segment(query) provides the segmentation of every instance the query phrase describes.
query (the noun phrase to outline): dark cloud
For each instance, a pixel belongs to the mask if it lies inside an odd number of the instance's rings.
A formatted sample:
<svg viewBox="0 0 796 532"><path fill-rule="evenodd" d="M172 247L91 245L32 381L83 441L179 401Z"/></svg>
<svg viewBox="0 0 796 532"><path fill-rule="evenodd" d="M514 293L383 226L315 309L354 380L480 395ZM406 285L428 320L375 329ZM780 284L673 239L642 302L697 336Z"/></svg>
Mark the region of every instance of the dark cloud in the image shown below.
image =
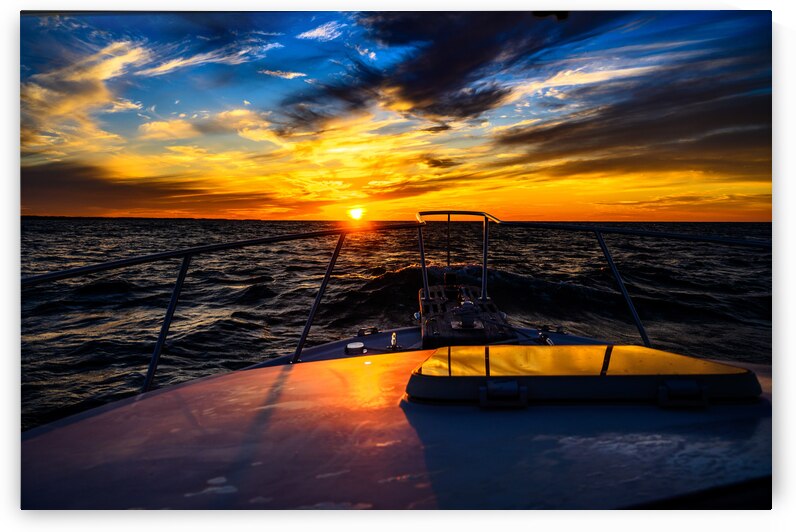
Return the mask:
<svg viewBox="0 0 796 532"><path fill-rule="evenodd" d="M321 117L361 110L377 99L400 102L406 113L432 119L456 118L463 119L474 117L501 104L510 91L484 79L516 65L533 66L533 56L549 46L563 44L593 34L597 29L610 21L618 21L622 16L608 13L574 14L566 19L561 14L524 12L391 12L361 14L355 19L368 37L386 47L409 46L414 50L405 54L404 59L384 72L350 58L351 67L346 79L338 84L318 86L313 90L292 97L284 102L289 106L302 105L314 107ZM296 128L310 129L319 126L320 122L306 121L306 112L297 116L288 114Z"/></svg>
<svg viewBox="0 0 796 532"><path fill-rule="evenodd" d="M751 204L771 205L772 194L724 194L722 195L672 195L659 197L648 200L603 202L597 204L616 206L614 205L647 207L648 206L669 207L673 207L687 205L703 205L707 203L713 203L734 204L747 207Z"/></svg>
<svg viewBox="0 0 796 532"><path fill-rule="evenodd" d="M283 121L274 121L274 130L280 135L287 136L296 131L305 131L312 130L317 133L321 133L323 130L318 128L334 116L332 113L318 110L305 103L297 103L282 111Z"/></svg>
<svg viewBox="0 0 796 532"><path fill-rule="evenodd" d="M462 119L477 116L489 109L499 106L506 96L510 94L511 90L495 84L488 84L475 89L466 88L454 93L442 93L437 101L424 104L421 108L418 104L413 107L414 112L431 116Z"/></svg>
<svg viewBox="0 0 796 532"><path fill-rule="evenodd" d="M363 189L367 196L370 201L384 201L417 196L432 192L437 192L444 189L444 184L426 180L422 181L408 181L388 185L370 186Z"/></svg>
<svg viewBox="0 0 796 532"><path fill-rule="evenodd" d="M422 129L422 131L430 132L433 133L437 133L449 130L452 128L447 124L441 124L439 125L430 127Z"/></svg>
<svg viewBox="0 0 796 532"><path fill-rule="evenodd" d="M121 211L184 210L194 212L198 210L222 215L226 208L231 211L275 207L303 212L334 202L311 200L300 202L278 198L266 192L232 193L220 193L206 189L197 181L179 176L161 176L156 179L115 179L102 167L77 163L55 162L42 165L21 167L21 205L23 214L47 214L71 216L81 216Z"/></svg>
<svg viewBox="0 0 796 532"><path fill-rule="evenodd" d="M156 203L162 207L164 198L194 193L195 189L184 183L179 183L172 179L167 182L153 181L133 184L128 182L110 180L107 172L100 167L81 164L55 162L36 166L22 166L21 171L21 203L23 212L54 212L67 215L80 215L92 210L103 209L108 210L134 208Z"/></svg>
<svg viewBox="0 0 796 532"><path fill-rule="evenodd" d="M379 97L379 87L385 79L384 73L353 56L349 56L349 61L345 77L340 82L323 84L319 82L312 87L288 97L283 102L285 108L280 114L285 118L281 123L276 120L279 134L287 135L295 131L316 130L331 118L341 114L355 113L367 107L369 103Z"/></svg>
<svg viewBox="0 0 796 532"><path fill-rule="evenodd" d="M415 176L397 182L372 184L365 187L362 190L370 201L380 201L412 197L434 192L449 190L465 183L471 183L475 185L484 180L483 176L479 173L446 173L440 174L432 174ZM500 183L490 182L489 187L491 191L500 188L510 187L514 184L509 180Z"/></svg>
<svg viewBox="0 0 796 532"><path fill-rule="evenodd" d="M194 50L201 52L215 50L221 46L243 42L247 39L263 39L276 40L281 34L277 20L265 13L225 12L179 12L171 14L149 14L141 17L153 19L161 33L172 41L190 40L194 46ZM142 20L136 24L147 25L147 20Z"/></svg>
<svg viewBox="0 0 796 532"><path fill-rule="evenodd" d="M436 158L430 155L425 155L421 160L424 164L430 167L435 168L449 168L455 166L462 164L448 158Z"/></svg>
<svg viewBox="0 0 796 532"><path fill-rule="evenodd" d="M766 181L771 179L771 125L772 121L770 33L764 31L755 37L712 47L701 56L666 67L660 67L646 76L564 89L565 100L581 111L574 112L555 121L502 132L496 139L497 146L525 150L526 156L499 161L494 165L530 163L543 167L539 172L552 176L668 171L698 171L721 178ZM568 159L562 163L554 163L560 159Z"/></svg>
<svg viewBox="0 0 796 532"><path fill-rule="evenodd" d="M686 176L688 172L698 171L703 173L700 182L712 179L723 181L731 180L768 182L771 178L771 160L764 158L759 160L755 157L744 159L729 151L713 157L707 155L697 156L679 153L675 150L668 151L668 156L661 150L651 151L652 149L627 156L574 160L548 167L537 171L549 177L564 177L580 175L612 175L619 176L626 173L636 173L651 176L664 173L679 172ZM525 175L533 176L536 171L526 171Z"/></svg>

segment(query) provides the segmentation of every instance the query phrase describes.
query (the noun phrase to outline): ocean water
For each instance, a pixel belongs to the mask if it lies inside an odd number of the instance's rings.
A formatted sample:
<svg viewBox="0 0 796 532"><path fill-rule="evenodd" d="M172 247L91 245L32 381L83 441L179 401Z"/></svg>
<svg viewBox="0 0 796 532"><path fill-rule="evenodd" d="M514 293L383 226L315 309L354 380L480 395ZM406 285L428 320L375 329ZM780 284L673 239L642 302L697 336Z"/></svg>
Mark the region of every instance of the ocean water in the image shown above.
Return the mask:
<svg viewBox="0 0 796 532"><path fill-rule="evenodd" d="M180 265L179 258L22 289L22 430L139 392ZM234 370L293 351L337 240L332 236L197 256L193 258L155 379L157 388L209 375ZM771 251L605 234L606 240L654 346L694 356L762 363L771 363ZM561 325L569 332L615 342L642 343L594 235L490 226L489 294L517 326ZM21 265L23 276L196 245L334 228L336 223L204 220L22 218ZM421 280L416 229L348 236L310 333L307 346L355 335L358 328L412 326ZM481 224L455 222L451 227L451 263L460 280L480 284ZM621 227L771 240L771 223L620 223ZM425 231L431 283L440 278L446 262L446 224L433 222Z"/></svg>

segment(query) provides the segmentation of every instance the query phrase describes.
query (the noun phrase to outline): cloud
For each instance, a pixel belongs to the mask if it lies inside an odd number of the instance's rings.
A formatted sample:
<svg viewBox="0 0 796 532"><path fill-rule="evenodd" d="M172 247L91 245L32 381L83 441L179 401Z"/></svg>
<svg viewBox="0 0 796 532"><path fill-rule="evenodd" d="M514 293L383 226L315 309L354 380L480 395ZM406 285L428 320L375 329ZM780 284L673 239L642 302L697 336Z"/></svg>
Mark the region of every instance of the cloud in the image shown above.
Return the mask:
<svg viewBox="0 0 796 532"><path fill-rule="evenodd" d="M573 86L600 83L626 78L638 77L653 74L658 67L654 66L589 71L581 70L564 70L545 80L518 84L513 86L511 97L507 99L506 103L512 102L525 96L546 89L551 89L547 94L560 99L564 99L565 95L554 90L555 87Z"/></svg>
<svg viewBox="0 0 796 532"><path fill-rule="evenodd" d="M373 51L367 48L360 47L359 45L355 45L355 49L361 56L365 56L372 60L376 60L377 57L375 51Z"/></svg>
<svg viewBox="0 0 796 532"><path fill-rule="evenodd" d="M113 113L129 111L137 110L141 110L143 107L141 103L137 102L133 102L129 100L124 98L120 98L111 103L111 107L105 112Z"/></svg>
<svg viewBox="0 0 796 532"><path fill-rule="evenodd" d="M294 126L301 130L322 127L324 117L362 111L376 102L399 113L419 116L436 120L473 118L504 103L511 96L512 88L497 81L495 77L513 68L526 69L534 66L531 59L548 47L559 46L592 35L598 28L607 24L618 25L621 17L614 14L576 13L564 20L544 14L503 12L476 13L460 12L386 12L358 14L356 21L367 37L385 47L405 47L400 60L384 70L375 70L350 57L345 79L337 83L317 84L314 92L295 95L285 101L286 106L303 107L286 111L286 118L295 120ZM312 116L322 117L320 122L307 121Z"/></svg>
<svg viewBox="0 0 796 532"><path fill-rule="evenodd" d="M288 134L298 131L314 131L333 118L350 113L357 114L364 114L369 104L380 96L378 85L384 79L383 72L353 58L347 68L346 77L342 81L329 83L313 83L309 93L299 92L285 99L280 114L286 119L281 130L282 134Z"/></svg>
<svg viewBox="0 0 796 532"><path fill-rule="evenodd" d="M144 63L150 59L150 52L142 46L136 45L129 41L113 42L98 52L59 70L55 71L49 75L72 82L93 81L103 81L120 76L126 72L129 66Z"/></svg>
<svg viewBox="0 0 796 532"><path fill-rule="evenodd" d="M719 190L706 193L696 194L692 193L657 196L648 199L609 201L595 202L599 209L600 205L609 212L622 212L624 217L633 219L641 216L646 217L654 216L672 219L691 219L697 212L702 219L726 219L729 213L741 219L746 215L759 216L765 213L770 217L772 197L771 193L728 193Z"/></svg>
<svg viewBox="0 0 796 532"><path fill-rule="evenodd" d="M607 176L633 173L638 176L671 175L696 176L703 181L739 181L765 183L771 180L771 58L770 33L757 28L753 35L717 42L671 64L659 65L647 72L628 73L626 69L596 73L574 73L553 76L536 86L563 86L567 78L586 79L589 83L578 83L566 90L565 99L571 107L553 118L496 132L496 149L525 150L524 156L492 163L496 165L529 165L526 170L529 177ZM595 76L600 79L600 83L591 83Z"/></svg>
<svg viewBox="0 0 796 532"><path fill-rule="evenodd" d="M324 24L313 29L302 33L296 36L298 39L306 39L317 40L323 42L334 40L342 35L342 29L348 25L346 24L333 21Z"/></svg>
<svg viewBox="0 0 796 532"><path fill-rule="evenodd" d="M139 140L171 140L191 138L207 135L235 133L241 137L256 142L269 142L280 145L284 143L270 127L271 125L263 116L247 108L239 108L206 115L186 120L182 118L164 121L154 121L139 125Z"/></svg>
<svg viewBox="0 0 796 532"><path fill-rule="evenodd" d="M422 175L410 177L402 177L391 180L370 181L363 191L369 201L380 201L402 199L444 191L447 197L445 201L450 201L457 184L468 183L473 186L484 181L484 175L464 172L444 173L440 175ZM511 187L511 183L501 182L489 182L487 186L491 193L500 188Z"/></svg>
<svg viewBox="0 0 796 532"><path fill-rule="evenodd" d="M713 86L716 90L699 94L698 81L686 87L670 85L667 90L654 91L651 87L627 92L638 96L610 105L600 107L587 114L552 123L512 129L498 135L497 144L514 148L524 148L528 151L523 162L535 164L538 172L556 176L618 174L630 172L700 172L716 178L767 181L771 179L771 94L734 91L723 92L708 82L702 89ZM513 159L506 164L517 164L521 160Z"/></svg>
<svg viewBox="0 0 796 532"><path fill-rule="evenodd" d="M283 48L281 43L269 43L260 45L240 46L235 42L222 48L186 57L177 57L166 61L157 66L137 71L137 75L150 77L164 75L179 69L207 64L219 64L236 65L264 58L269 50Z"/></svg>
<svg viewBox="0 0 796 532"><path fill-rule="evenodd" d="M282 36L286 34L283 32L271 32L255 30L250 32L250 33L254 35L269 36Z"/></svg>
<svg viewBox="0 0 796 532"><path fill-rule="evenodd" d="M259 72L270 76L279 77L285 79L293 79L299 77L305 77L306 73L275 70L260 70Z"/></svg>
<svg viewBox="0 0 796 532"><path fill-rule="evenodd" d="M140 64L148 60L150 54L144 48L125 41L110 44L99 51L69 65L46 73L35 74L22 84L21 91L23 111L36 115L47 115L42 118L50 118L77 113L84 114L93 109L114 103L114 99L105 82L125 73L130 66Z"/></svg>
<svg viewBox="0 0 796 532"><path fill-rule="evenodd" d="M447 124L441 124L437 125L422 129L422 131L424 131L434 133L438 133L450 130L451 126Z"/></svg>
<svg viewBox="0 0 796 532"><path fill-rule="evenodd" d="M772 194L713 194L709 195L683 194L676 194L674 195L660 196L645 200L629 200L606 202L598 202L602 205L644 207L676 207L694 205L703 205L707 203L721 203L726 204L730 203L744 206L748 206L752 203L771 204Z"/></svg>
<svg viewBox="0 0 796 532"><path fill-rule="evenodd" d="M426 155L421 158L422 162L426 165L433 168L448 168L462 164L451 159L443 158L436 158L430 155Z"/></svg>
<svg viewBox="0 0 796 532"><path fill-rule="evenodd" d="M107 83L125 74L133 67L149 61L150 52L141 45L130 41L117 41L109 44L73 62L47 72L32 75L20 86L22 143L23 156L52 157L74 156L82 152L94 152L112 149L124 141L120 136L103 130L94 118L94 113L140 109L137 104L116 96Z"/></svg>
<svg viewBox="0 0 796 532"><path fill-rule="evenodd" d="M88 27L86 24L72 17L60 15L45 15L38 18L39 27L50 29L54 29L72 31L83 29Z"/></svg>
<svg viewBox="0 0 796 532"><path fill-rule="evenodd" d="M229 45L241 45L267 42L267 38L284 35L281 31L276 31L280 22L279 18L270 13L236 12L178 12L169 14L167 22L159 24L155 22L159 35L163 42L176 43L184 43L189 42L195 46L195 52L205 52Z"/></svg>
<svg viewBox="0 0 796 532"><path fill-rule="evenodd" d="M234 109L218 113L196 124L202 132L215 132L220 133L233 132L246 139L257 142L269 142L280 145L284 144L274 131L270 129L271 124L260 114L248 109Z"/></svg>
<svg viewBox="0 0 796 532"><path fill-rule="evenodd" d="M145 140L169 140L195 137L202 134L191 122L181 119L166 121L154 121L139 125L140 139Z"/></svg>
<svg viewBox="0 0 796 532"><path fill-rule="evenodd" d="M21 198L22 212L57 215L83 215L90 214L109 215L115 213L156 212L160 214L191 215L197 211L228 213L248 209L265 209L276 206L284 208L287 202L270 193L258 191L240 192L219 192L199 181L172 176L133 179L116 177L108 170L100 166L74 163L50 163L21 169Z"/></svg>

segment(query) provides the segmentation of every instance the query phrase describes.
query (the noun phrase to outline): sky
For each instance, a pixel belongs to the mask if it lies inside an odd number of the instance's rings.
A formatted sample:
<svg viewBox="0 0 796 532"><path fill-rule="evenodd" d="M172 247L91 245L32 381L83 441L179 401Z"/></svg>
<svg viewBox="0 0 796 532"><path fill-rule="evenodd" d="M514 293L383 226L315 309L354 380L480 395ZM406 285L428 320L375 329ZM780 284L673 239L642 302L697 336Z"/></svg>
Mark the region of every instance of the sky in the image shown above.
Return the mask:
<svg viewBox="0 0 796 532"><path fill-rule="evenodd" d="M410 220L418 210L459 209L486 211L506 220L635 221L770 221L772 181L771 13L747 11L581 12L325 12L77 14L21 15L21 211L23 215L174 217L253 219L345 219L353 208L371 220Z"/></svg>

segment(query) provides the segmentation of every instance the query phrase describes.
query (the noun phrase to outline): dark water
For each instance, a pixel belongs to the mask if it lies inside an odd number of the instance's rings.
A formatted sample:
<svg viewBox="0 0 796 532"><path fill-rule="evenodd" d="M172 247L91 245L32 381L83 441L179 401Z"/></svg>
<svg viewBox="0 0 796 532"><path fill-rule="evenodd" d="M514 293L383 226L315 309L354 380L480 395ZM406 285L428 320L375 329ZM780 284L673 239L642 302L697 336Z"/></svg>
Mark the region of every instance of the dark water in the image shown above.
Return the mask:
<svg viewBox="0 0 796 532"><path fill-rule="evenodd" d="M22 430L135 393L140 389L180 264L174 260L22 289ZM159 387L238 368L293 351L337 239L333 236L194 257L155 380ZM766 363L771 362L771 252L709 244L605 235L654 346L696 356ZM640 343L640 339L593 235L491 226L489 293L515 326L562 325L570 332L617 342ZM334 223L188 220L23 218L22 225L22 275L28 275L205 243L231 241L335 227ZM416 231L406 230L375 234L349 235L309 337L308 346L354 335L361 326L412 326L421 281ZM452 261L460 278L480 284L481 225L462 223L452 225ZM771 224L644 223L616 225L647 229L771 240ZM440 277L445 257L445 224L432 224L426 231L427 258L432 265L431 282Z"/></svg>

